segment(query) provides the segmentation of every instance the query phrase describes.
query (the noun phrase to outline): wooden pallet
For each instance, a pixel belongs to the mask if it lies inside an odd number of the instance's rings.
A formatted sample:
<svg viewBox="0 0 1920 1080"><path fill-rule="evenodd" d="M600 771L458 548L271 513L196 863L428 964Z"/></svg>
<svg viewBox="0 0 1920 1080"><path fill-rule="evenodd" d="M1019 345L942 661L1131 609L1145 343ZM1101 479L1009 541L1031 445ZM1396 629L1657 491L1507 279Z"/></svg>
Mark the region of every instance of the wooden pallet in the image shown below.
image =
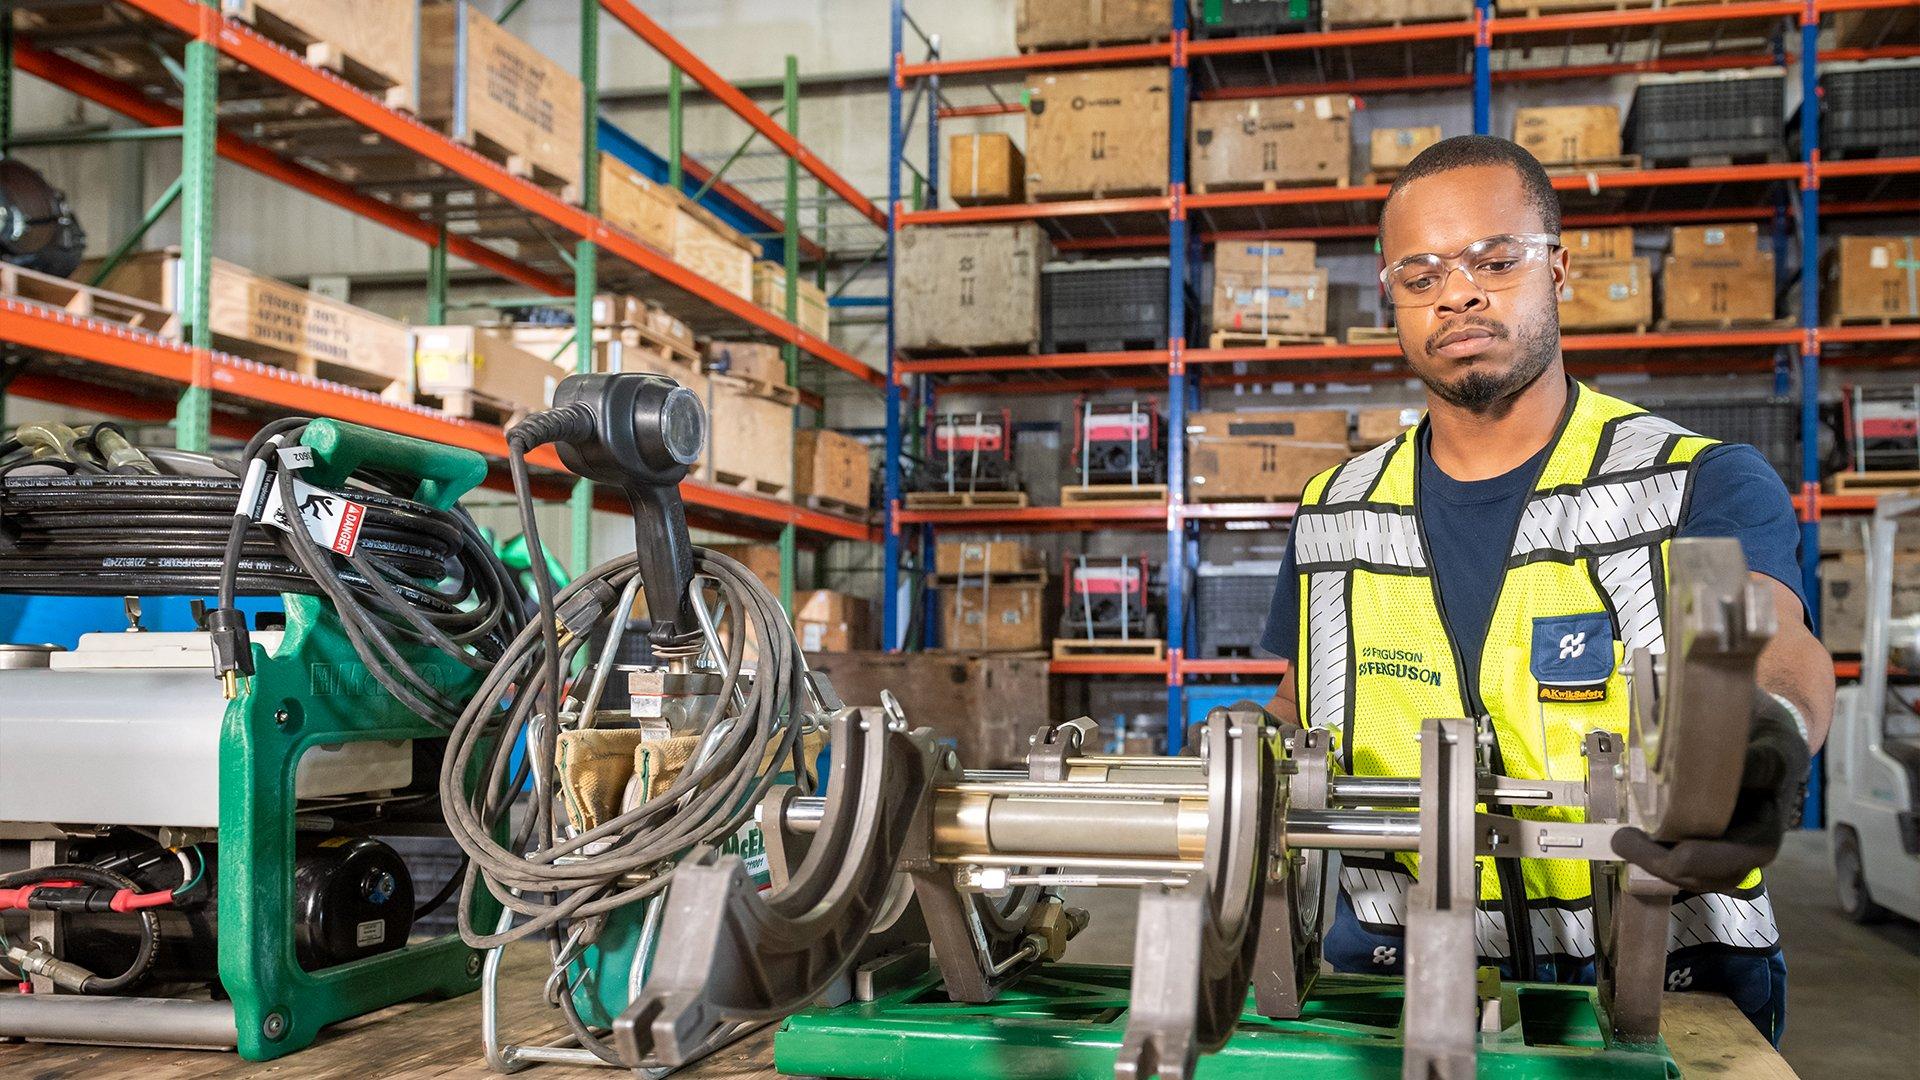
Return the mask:
<svg viewBox="0 0 1920 1080"><path fill-rule="evenodd" d="M749 493L784 499L790 490L789 485L719 469L712 469L706 478L711 483L721 486L736 488Z"/></svg>
<svg viewBox="0 0 1920 1080"><path fill-rule="evenodd" d="M1029 193L1029 197L1036 202L1080 201L1140 197L1158 197L1168 195L1166 185L1151 185L1074 191L1054 190Z"/></svg>
<svg viewBox="0 0 1920 1080"><path fill-rule="evenodd" d="M1228 192L1257 191L1271 192L1288 189L1320 187L1329 187L1343 189L1350 186L1350 178L1344 174L1337 177L1324 177L1289 179L1271 178L1241 182L1237 181L1214 183L1197 182L1192 186L1195 194L1204 194Z"/></svg>
<svg viewBox="0 0 1920 1080"><path fill-rule="evenodd" d="M1064 507L1077 506L1161 506L1167 502L1168 487L1164 484L1095 484L1063 486L1061 490L1060 505Z"/></svg>
<svg viewBox="0 0 1920 1080"><path fill-rule="evenodd" d="M571 179L538 166L527 156L514 151L481 134L470 132L464 136L450 135L452 139L498 164L511 175L547 190L569 204L577 204L581 198L579 185Z"/></svg>
<svg viewBox="0 0 1920 1080"><path fill-rule="evenodd" d="M1858 472L1847 470L1835 474L1832 479L1834 493L1871 493L1904 491L1920 489L1920 470L1884 470L1868 472Z"/></svg>
<svg viewBox="0 0 1920 1080"><path fill-rule="evenodd" d="M1627 154L1616 157L1602 158L1575 162L1553 163L1543 163L1548 176L1580 176L1591 174L1638 170L1642 167L1642 158L1636 154Z"/></svg>
<svg viewBox="0 0 1920 1080"><path fill-rule="evenodd" d="M334 42L315 35L283 18L280 14L250 2L226 5L226 14L236 21L250 26L255 32L303 56L308 65L333 72L345 81L381 100L386 107L411 114L418 109L415 88L384 73Z"/></svg>
<svg viewBox="0 0 1920 1080"><path fill-rule="evenodd" d="M1035 355L1040 351L1038 341L972 347L902 347L898 350L901 356L916 359L931 359L990 356Z"/></svg>
<svg viewBox="0 0 1920 1080"><path fill-rule="evenodd" d="M451 416L491 424L505 428L517 423L533 410L524 405L509 403L475 391L464 389L448 389L437 392L424 389L418 391L419 403L437 409Z"/></svg>
<svg viewBox="0 0 1920 1080"><path fill-rule="evenodd" d="M1644 334L1648 332L1650 324L1640 324L1604 325L1586 325L1574 327L1562 326L1563 332L1573 335L1586 334Z"/></svg>
<svg viewBox="0 0 1920 1080"><path fill-rule="evenodd" d="M1337 340L1330 336L1305 334L1259 334L1237 331L1213 331L1209 338L1209 347L1213 349L1234 348L1271 348L1289 345L1333 345Z"/></svg>
<svg viewBox="0 0 1920 1080"><path fill-rule="evenodd" d="M1130 37L1118 40L1094 38L1089 38L1068 43L1052 43L1041 45L1027 45L1017 46L1021 55L1034 55L1066 50L1075 50L1157 43L1169 40L1171 30L1167 32L1158 32L1147 38Z"/></svg>
<svg viewBox="0 0 1920 1080"><path fill-rule="evenodd" d="M1880 326L1887 327L1920 321L1920 314L1905 314L1876 317L1860 316L1834 317L1828 320L1826 325L1834 327L1847 325Z"/></svg>
<svg viewBox="0 0 1920 1080"><path fill-rule="evenodd" d="M1705 154L1674 157L1646 157L1645 162L1646 168L1710 168L1777 163L1789 160L1780 152L1768 151L1760 153L1736 154Z"/></svg>
<svg viewBox="0 0 1920 1080"><path fill-rule="evenodd" d="M801 503L806 507L820 512L850 517L856 520L865 522L873 520L873 512L870 507L860 506L827 496L809 494L801 497Z"/></svg>
<svg viewBox="0 0 1920 1080"><path fill-rule="evenodd" d="M1551 4L1527 6L1523 9L1516 5L1500 4L1497 9L1499 16L1505 18L1533 18L1577 12L1644 10L1653 6L1649 0L1586 0L1582 2L1571 2L1567 0L1556 0Z"/></svg>
<svg viewBox="0 0 1920 1080"><path fill-rule="evenodd" d="M1058 660L1164 660L1166 655L1164 639L1137 638L1133 639L1068 638L1055 638L1052 644L1052 658Z"/></svg>
<svg viewBox="0 0 1920 1080"><path fill-rule="evenodd" d="M697 366L702 362L698 350L681 341L647 326L623 324L616 328L622 342L630 347L647 347L666 354L679 361Z"/></svg>
<svg viewBox="0 0 1920 1080"><path fill-rule="evenodd" d="M0 295L41 306L59 309L73 316L109 322L172 339L180 338L180 322L177 314L162 305L10 264L0 263Z"/></svg>
<svg viewBox="0 0 1920 1080"><path fill-rule="evenodd" d="M1377 344L1398 344L1398 336L1397 329L1392 327L1349 327L1345 332L1346 343L1350 345Z"/></svg>
<svg viewBox="0 0 1920 1080"><path fill-rule="evenodd" d="M796 405L799 400L798 388L782 383L771 383L765 380L745 376L728 374L724 375L716 374L709 376L714 383L731 387L742 393L767 399L785 405Z"/></svg>
<svg viewBox="0 0 1920 1080"><path fill-rule="evenodd" d="M1782 329L1798 325L1793 319L1754 320L1750 319L1692 320L1685 319L1661 319L1654 325L1658 332L1683 331L1717 331L1740 330Z"/></svg>
<svg viewBox="0 0 1920 1080"><path fill-rule="evenodd" d="M910 492L905 494L905 507L911 510L973 509L1025 509L1031 504L1028 494L1023 491L980 490L947 492Z"/></svg>

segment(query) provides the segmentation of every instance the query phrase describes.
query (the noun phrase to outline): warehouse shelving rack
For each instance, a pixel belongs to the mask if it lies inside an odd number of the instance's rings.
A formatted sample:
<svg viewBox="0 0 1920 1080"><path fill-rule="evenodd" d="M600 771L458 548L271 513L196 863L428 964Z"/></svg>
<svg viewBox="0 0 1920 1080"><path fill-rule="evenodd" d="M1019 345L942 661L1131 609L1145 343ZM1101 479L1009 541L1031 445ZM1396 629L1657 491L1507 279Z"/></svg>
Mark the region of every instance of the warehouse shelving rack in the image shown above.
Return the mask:
<svg viewBox="0 0 1920 1080"><path fill-rule="evenodd" d="M697 327L761 336L782 344L792 382L802 368L879 387L884 377L856 358L799 328L794 318L799 255L815 244L800 231L797 189L802 169L878 232L887 221L880 209L798 140L797 71L789 58L783 126L627 0L580 0L580 72L584 90L582 206L572 205L235 21L224 19L215 4L184 0L101 0L124 18L126 31L182 54L169 81L121 81L64 55L80 44L15 32L7 21L0 77L0 153L11 132L12 74L22 70L182 141L181 215L185 341L176 341L10 299L0 299L0 342L54 360L16 376L6 390L129 418L172 421L182 448L204 449L211 433L245 438L265 414L293 412L330 416L505 458L503 429L384 399L213 350L208 326L214 166L221 157L419 241L429 248L427 286L430 317L444 312L450 256L542 294L573 299L577 325L591 325L591 298L601 288L642 291ZM741 209L779 227L789 283L784 319L703 278L597 216L599 18L604 13L660 53L671 69L669 183L684 191L712 176L681 154L680 79L688 77L786 158L785 205L777 217L756 206ZM437 167L434 192L463 191L547 232L553 242L509 250L449 227L444 198L424 213L391 188L357 187L325 172L325 163L279 153L245 136L241 124L221 125L221 86L242 79L297 99L394 155ZM688 480L683 486L691 522L703 528L748 537L780 536L785 600L790 598L796 537L878 542L878 531L868 523L717 485ZM574 566L590 563L591 508L626 511L617 497L550 474L539 481L545 495L569 497L574 512ZM558 457L546 451L529 457L536 466L559 471ZM167 208L168 197L148 213L148 226ZM683 168L699 174L694 185L684 184Z"/></svg>
<svg viewBox="0 0 1920 1080"><path fill-rule="evenodd" d="M1495 84L1647 73L1787 66L1798 57L1803 101L1817 102L1820 63L1920 55L1917 44L1820 50L1818 36L1826 13L1915 7L1915 0L1774 0L1497 18L1491 0L1476 0L1472 20L1200 40L1188 35L1188 0L1172 0L1169 39L1147 43L949 61L893 0L889 227L1017 221L1038 221L1060 251L1167 249L1169 256L1169 348L1118 353L911 358L899 356L889 332L885 641L898 641L900 580L906 543L916 528L923 561L935 527L1052 530L1162 527L1167 531L1167 662L1055 662L1059 674L1167 674L1169 750L1178 751L1183 717L1182 686L1191 677L1284 672L1274 661L1200 661L1182 656L1190 531L1206 522L1287 521L1293 506L1187 504L1182 440L1170 441L1167 506L1114 510L904 511L899 504L903 409L924 409L945 393L1072 394L1094 389L1164 389L1170 405L1169 431L1180 432L1196 384L1405 379L1395 344L1292 345L1275 348L1190 349L1184 340L1186 295L1196 247L1225 239L1361 239L1372 237L1387 185L1196 194L1185 190L1186 108L1192 99L1469 89L1476 133L1490 132ZM1819 516L1872 508L1870 497L1822 495L1816 461L1820 364L1866 367L1920 366L1920 324L1829 327L1819 324L1820 218L1920 214L1920 199L1887 193L1920 173L1920 158L1822 160L1818 108L1802 108L1799 160L1726 166L1634 169L1558 177L1568 228L1738 220L1784 222L1784 210L1765 197L1782 185L1796 188L1801 289L1797 325L1780 328L1568 335L1563 339L1574 374L1774 372L1782 387L1798 360L1803 482L1793 500L1802 517L1804 582L1817 610ZM938 88L941 76L1014 77L1035 71L1116 64L1165 64L1170 68L1170 165L1166 195L942 209L937 202L939 123L946 119L1020 113L1024 106L995 94L988 104L947 105ZM921 207L902 203L900 178L915 110L903 109L909 87L927 101L928 197ZM1538 45L1529 54L1594 35L1605 36L1614 57L1605 63L1541 62L1495 66L1496 47ZM1662 56L1662 35L1679 29L1742 40L1768 35L1772 48ZM1195 86L1193 67L1236 58L1266 64L1263 80ZM1312 59L1311 78L1278 79L1268 61L1277 56ZM904 47L908 27L928 46L925 58L908 63ZM1464 73L1418 71L1438 56ZM1798 27L1798 52L1788 56L1784 27ZM917 376L911 404L905 385Z"/></svg>

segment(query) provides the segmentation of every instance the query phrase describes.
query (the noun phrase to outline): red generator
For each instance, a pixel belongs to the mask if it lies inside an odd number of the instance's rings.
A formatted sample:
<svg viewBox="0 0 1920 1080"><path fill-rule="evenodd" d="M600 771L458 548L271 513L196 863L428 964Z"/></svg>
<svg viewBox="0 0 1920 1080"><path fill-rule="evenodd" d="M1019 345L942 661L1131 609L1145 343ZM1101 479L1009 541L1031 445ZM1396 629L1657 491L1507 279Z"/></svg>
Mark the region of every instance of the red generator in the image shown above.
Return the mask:
<svg viewBox="0 0 1920 1080"><path fill-rule="evenodd" d="M1160 601L1152 579L1152 565L1146 555L1105 557L1069 554L1063 556L1063 607L1059 636L1064 639L1105 640L1158 639L1161 635Z"/></svg>
<svg viewBox="0 0 1920 1080"><path fill-rule="evenodd" d="M1108 485L1138 486L1165 483L1164 420L1158 412L1156 400L1095 404L1082 397L1076 400L1075 431L1069 459L1073 481L1081 486Z"/></svg>
<svg viewBox="0 0 1920 1080"><path fill-rule="evenodd" d="M1013 429L1008 409L997 412L944 413L936 415L927 430L925 460L913 464L910 490L928 492L1018 491L1019 485L1013 462Z"/></svg>

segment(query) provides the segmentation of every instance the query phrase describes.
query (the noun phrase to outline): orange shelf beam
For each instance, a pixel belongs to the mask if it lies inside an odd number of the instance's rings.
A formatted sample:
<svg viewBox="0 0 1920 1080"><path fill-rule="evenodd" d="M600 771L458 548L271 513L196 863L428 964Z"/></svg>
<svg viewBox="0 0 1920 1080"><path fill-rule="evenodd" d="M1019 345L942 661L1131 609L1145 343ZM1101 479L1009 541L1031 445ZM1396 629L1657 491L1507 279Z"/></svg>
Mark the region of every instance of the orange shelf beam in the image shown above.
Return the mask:
<svg viewBox="0 0 1920 1080"><path fill-rule="evenodd" d="M1181 658L1180 667L1181 677L1215 675L1251 675L1284 676L1290 668L1290 662L1283 659L1207 659Z"/></svg>
<svg viewBox="0 0 1920 1080"><path fill-rule="evenodd" d="M852 184L826 164L756 104L628 0L601 0L600 7L647 43L761 135L836 194L862 216L883 230L886 226L886 215Z"/></svg>
<svg viewBox="0 0 1920 1080"><path fill-rule="evenodd" d="M1170 660L1130 659L1056 659L1049 662L1050 674L1070 676L1124 675L1166 675L1170 669Z"/></svg>
<svg viewBox="0 0 1920 1080"><path fill-rule="evenodd" d="M884 377L857 359L682 266L623 231L523 179L512 176L495 163L405 115L400 114L328 72L321 71L244 26L208 14L209 9L190 0L126 0L132 6L178 30L214 45L221 53L462 178L469 181L632 264L663 281L872 385L884 385Z"/></svg>

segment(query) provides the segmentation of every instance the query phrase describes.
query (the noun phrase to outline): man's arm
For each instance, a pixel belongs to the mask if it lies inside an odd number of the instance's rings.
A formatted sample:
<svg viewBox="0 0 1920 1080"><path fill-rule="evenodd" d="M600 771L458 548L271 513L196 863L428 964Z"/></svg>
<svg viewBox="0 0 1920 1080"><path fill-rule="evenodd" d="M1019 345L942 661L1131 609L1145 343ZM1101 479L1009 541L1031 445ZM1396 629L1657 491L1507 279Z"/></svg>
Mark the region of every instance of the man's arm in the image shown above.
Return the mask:
<svg viewBox="0 0 1920 1080"><path fill-rule="evenodd" d="M1820 751L1830 728L1836 697L1836 681L1832 657L1806 626L1802 604L1792 589L1768 575L1756 572L1752 577L1766 584L1773 598L1777 617L1776 635L1760 655L1755 678L1761 688L1790 702L1805 721L1809 753Z"/></svg>
<svg viewBox="0 0 1920 1080"><path fill-rule="evenodd" d="M1267 705L1267 711L1276 718L1286 723L1299 725L1298 707L1295 689L1296 682L1293 662L1289 662L1288 668L1281 678L1276 695Z"/></svg>

